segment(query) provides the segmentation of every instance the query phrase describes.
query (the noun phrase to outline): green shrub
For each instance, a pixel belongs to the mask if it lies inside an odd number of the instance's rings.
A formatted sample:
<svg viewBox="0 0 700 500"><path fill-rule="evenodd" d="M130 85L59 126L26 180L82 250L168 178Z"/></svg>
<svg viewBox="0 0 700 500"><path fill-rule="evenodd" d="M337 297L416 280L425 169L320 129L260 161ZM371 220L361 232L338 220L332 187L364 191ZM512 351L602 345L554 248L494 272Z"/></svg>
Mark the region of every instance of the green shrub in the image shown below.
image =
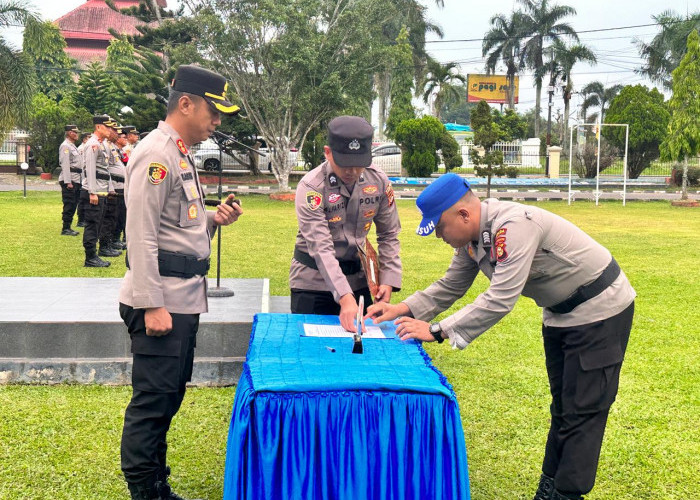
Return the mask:
<svg viewBox="0 0 700 500"><path fill-rule="evenodd" d="M688 186L696 186L700 185L700 167L688 167ZM674 185L678 186L682 186L683 167L680 165L676 165L672 172L672 181Z"/></svg>
<svg viewBox="0 0 700 500"><path fill-rule="evenodd" d="M411 119L402 121L396 128L396 141L401 147L403 152L402 159L402 167L407 171L409 176L422 177L428 177L437 170L439 159L437 151L440 147L441 139L445 133L445 126L432 116L426 116L420 119Z"/></svg>
<svg viewBox="0 0 700 500"><path fill-rule="evenodd" d="M505 173L506 177L511 178L517 178L519 171L517 167L515 166L509 166L505 168Z"/></svg>

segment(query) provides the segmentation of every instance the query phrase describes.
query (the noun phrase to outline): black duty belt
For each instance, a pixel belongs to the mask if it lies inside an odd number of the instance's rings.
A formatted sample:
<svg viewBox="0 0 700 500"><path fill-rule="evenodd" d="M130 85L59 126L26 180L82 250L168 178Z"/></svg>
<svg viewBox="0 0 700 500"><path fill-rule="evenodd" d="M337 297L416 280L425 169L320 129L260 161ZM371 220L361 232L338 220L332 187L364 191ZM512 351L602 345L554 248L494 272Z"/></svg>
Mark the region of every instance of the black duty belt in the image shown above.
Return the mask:
<svg viewBox="0 0 700 500"><path fill-rule="evenodd" d="M102 173L100 172L96 172L95 174L97 179L106 180L110 180L112 179L109 174Z"/></svg>
<svg viewBox="0 0 700 500"><path fill-rule="evenodd" d="M111 179L116 182L125 182L125 177L115 174L111 174Z"/></svg>
<svg viewBox="0 0 700 500"><path fill-rule="evenodd" d="M362 270L361 262L359 260L349 261L338 260L342 273L347 276L355 274ZM294 259L307 267L318 270L318 267L314 259L307 253L295 248L294 253Z"/></svg>
<svg viewBox="0 0 700 500"><path fill-rule="evenodd" d="M616 280L621 271L620 267L613 257L608 265L601 274L592 282L577 289L575 293L565 300L553 306L546 308L557 314L565 314L570 312L579 305L587 301L600 294Z"/></svg>
<svg viewBox="0 0 700 500"><path fill-rule="evenodd" d="M83 170L79 168L75 167L70 167L70 172L77 173L78 173L82 174Z"/></svg>
<svg viewBox="0 0 700 500"><path fill-rule="evenodd" d="M206 276L210 266L210 259L198 259L197 257L158 249L158 259L159 275L166 277L177 277L187 279L197 276ZM125 259L126 267L130 269L129 263L128 254Z"/></svg>

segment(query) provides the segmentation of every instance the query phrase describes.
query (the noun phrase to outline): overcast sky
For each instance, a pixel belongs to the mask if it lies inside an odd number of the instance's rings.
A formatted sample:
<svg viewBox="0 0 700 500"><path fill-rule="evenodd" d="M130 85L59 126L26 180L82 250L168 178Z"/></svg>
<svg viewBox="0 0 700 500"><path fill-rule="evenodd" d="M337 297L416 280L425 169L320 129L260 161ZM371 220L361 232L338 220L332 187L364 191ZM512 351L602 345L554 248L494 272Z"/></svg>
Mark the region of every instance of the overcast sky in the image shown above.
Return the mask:
<svg viewBox="0 0 700 500"><path fill-rule="evenodd" d="M481 39L488 30L490 17L499 13L508 14L519 4L516 0L445 0L444 8L435 7L435 2L422 0L428 7L428 18L441 26L444 32L443 42L437 42L435 37L429 38L434 41L428 44L428 51L441 62L457 61L463 74L482 72L484 63L481 54L481 41L449 42L450 40ZM588 82L598 80L607 85L644 83L652 85L633 71L641 65L637 49L632 42L635 37L649 42L658 30L655 26L579 34L581 41L596 52L599 63L593 67L581 64L574 69L573 80L576 88L580 89ZM567 0L561 0L556 3L571 5L577 10L577 15L571 18L570 22L577 31L583 31L649 24L653 22L651 16L669 8L681 14L700 12L700 0ZM85 0L34 0L30 2L43 19L54 20L81 4ZM525 74L520 77L520 112L534 107L535 94L531 76ZM21 46L21 31L17 29L7 29L1 34L17 47ZM555 99L555 110L563 107L561 96L557 95ZM572 112L579 102L575 96L572 105ZM169 1L169 5L174 6L175 2Z"/></svg>

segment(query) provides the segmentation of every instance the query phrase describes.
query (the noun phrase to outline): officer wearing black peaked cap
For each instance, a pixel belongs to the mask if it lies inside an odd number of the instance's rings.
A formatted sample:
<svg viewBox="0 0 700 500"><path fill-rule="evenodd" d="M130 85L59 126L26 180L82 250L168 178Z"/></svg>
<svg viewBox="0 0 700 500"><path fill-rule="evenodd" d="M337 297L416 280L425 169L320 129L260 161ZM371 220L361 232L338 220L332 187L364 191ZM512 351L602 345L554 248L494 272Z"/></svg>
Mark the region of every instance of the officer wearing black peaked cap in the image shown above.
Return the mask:
<svg viewBox="0 0 700 500"><path fill-rule="evenodd" d="M209 268L210 238L217 226L232 224L242 212L236 203L219 205L215 211L206 211L204 196L189 148L209 137L221 122L220 113L234 114L240 109L226 100L226 80L214 72L195 66L180 66L173 82L165 120L146 136L133 151L127 165L125 196L128 215L126 223L128 268L120 292L120 313L130 333L133 357L132 381L133 395L125 413L121 449L121 466L133 500L181 499L171 491L168 481L170 470L166 460L166 434L184 396L187 382L191 379L195 345L200 313L207 312L206 277Z"/></svg>

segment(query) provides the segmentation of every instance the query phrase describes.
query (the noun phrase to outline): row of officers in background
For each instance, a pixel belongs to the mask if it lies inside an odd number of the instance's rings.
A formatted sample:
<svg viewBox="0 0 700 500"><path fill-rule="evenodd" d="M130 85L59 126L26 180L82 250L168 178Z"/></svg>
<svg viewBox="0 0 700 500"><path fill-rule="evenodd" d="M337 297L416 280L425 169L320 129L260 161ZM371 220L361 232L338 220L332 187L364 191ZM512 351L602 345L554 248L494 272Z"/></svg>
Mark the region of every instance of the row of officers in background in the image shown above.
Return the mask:
<svg viewBox="0 0 700 500"><path fill-rule="evenodd" d="M134 126L121 126L107 115L97 115L93 117L94 131L92 135L84 133L80 146L76 145L80 132L76 125L65 125L65 139L59 148L60 182L63 203L61 235L72 236L80 235L71 227L77 211L77 227L84 227L83 242L85 253L85 267L108 267L110 263L100 257L118 257L126 247L126 206L124 198L124 186L126 167L131 152L139 140L139 132Z"/></svg>

